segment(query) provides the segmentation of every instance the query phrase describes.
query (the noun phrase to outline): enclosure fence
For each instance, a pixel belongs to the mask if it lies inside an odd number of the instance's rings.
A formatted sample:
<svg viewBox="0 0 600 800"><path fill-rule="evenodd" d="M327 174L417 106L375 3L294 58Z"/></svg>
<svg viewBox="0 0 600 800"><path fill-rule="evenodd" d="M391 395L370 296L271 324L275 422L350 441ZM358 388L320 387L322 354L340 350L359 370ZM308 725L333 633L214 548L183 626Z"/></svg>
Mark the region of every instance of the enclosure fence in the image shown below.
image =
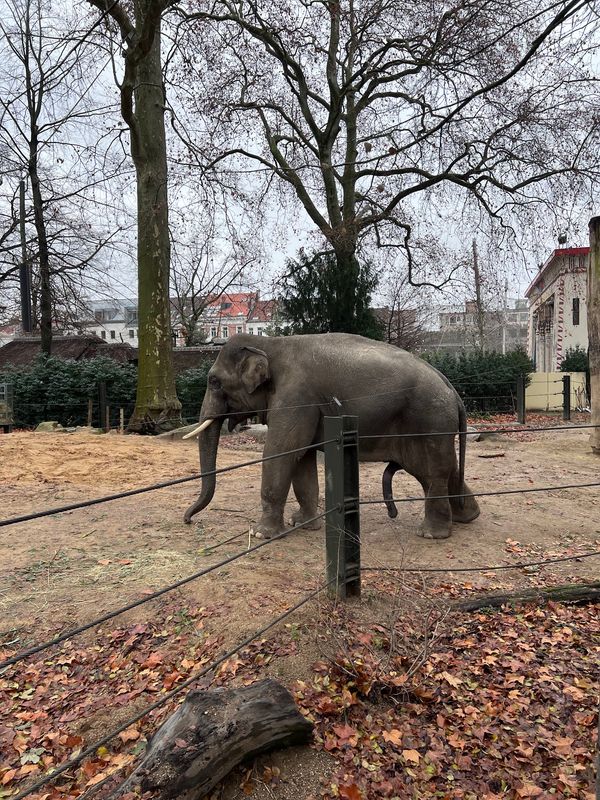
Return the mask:
<svg viewBox="0 0 600 800"><path fill-rule="evenodd" d="M474 567L382 566L361 564L360 510L362 506L390 503L390 499L361 499L359 483L359 441L374 438L396 438L456 436L457 431L405 434L387 434L377 437L359 435L359 421L356 416L325 417L324 440L318 443L241 463L126 491L0 520L0 527L7 527L38 519L178 485L288 456L304 453L310 449L323 449L325 461L325 510L302 524L325 519L325 581L279 615L214 660L201 670L191 675L100 739L12 796L12 800L21 800L46 786L78 765L129 727L170 701L196 682L206 676L267 632L281 623L324 591L331 597L341 600L361 593L361 572L382 571L413 573L465 573L523 569L600 556L600 550L569 556L517 563ZM113 610L47 641L37 644L0 661L0 674L37 654L59 645L105 622L176 590L213 572L273 545L303 526L297 525L225 558L182 579ZM600 481L471 492L476 497L591 488L600 486ZM595 425L564 425L545 427L513 425L481 429L486 433L502 435L527 432L575 431L600 427ZM423 497L407 496L392 499L396 503L423 502ZM233 542L247 534L230 536L212 546L212 550ZM436 500L449 500L469 496L465 494L427 496Z"/></svg>

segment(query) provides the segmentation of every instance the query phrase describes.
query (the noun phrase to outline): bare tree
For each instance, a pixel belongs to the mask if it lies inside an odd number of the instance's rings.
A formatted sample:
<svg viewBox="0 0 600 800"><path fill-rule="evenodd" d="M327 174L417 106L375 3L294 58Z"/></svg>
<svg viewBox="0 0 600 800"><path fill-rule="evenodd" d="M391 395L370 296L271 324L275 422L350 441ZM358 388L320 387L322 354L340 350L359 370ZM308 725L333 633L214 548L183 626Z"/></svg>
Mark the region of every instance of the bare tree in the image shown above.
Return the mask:
<svg viewBox="0 0 600 800"><path fill-rule="evenodd" d="M198 325L206 309L218 297L244 280L246 271L255 261L254 256L248 256L233 236L219 235L219 228L227 229L213 205L211 209L204 205L194 208L192 214L176 211L171 226L172 252L171 280L172 294L171 303L175 318L184 335L186 347L199 344L206 338L198 329Z"/></svg>
<svg viewBox="0 0 600 800"><path fill-rule="evenodd" d="M0 281L5 291L15 283L21 255L21 245L18 232L21 213L17 199L18 180L22 176L29 186L30 196L25 215L27 265L34 271L34 318L41 333L42 351L50 354L55 307L64 304L65 296L58 298L55 291L73 281L78 286L80 273L93 262L98 253L117 231L87 221L86 214L97 216L97 208L89 206L96 187L111 178L110 159L89 146L84 131L107 113L106 101L101 92L93 90L103 66L89 46L90 29L74 30L73 21L57 15L46 0L2 0L1 32L6 43L6 57L0 68L0 139L4 176L0 209L3 229L0 235ZM100 154L102 158L102 174L95 159Z"/></svg>
<svg viewBox="0 0 600 800"><path fill-rule="evenodd" d="M265 8L247 0L211 0L181 11L182 16L201 23L189 41L188 69L198 77L197 108L205 116L207 134L189 142L189 150L199 163L227 178L242 171L245 183L276 179L293 192L309 218L333 250L349 281L356 275L356 250L367 247L404 249L409 282L432 283L415 272L411 242L418 197L441 213L463 195L470 195L486 213L508 219L511 208L553 202L561 191L583 192L597 176L598 115L591 54L595 41L596 18L588 0L560 0L552 3L461 0L399 4L390 0L276 0Z"/></svg>
<svg viewBox="0 0 600 800"><path fill-rule="evenodd" d="M107 4L102 0L88 0L102 15L110 18L109 34L115 32L122 38L123 73L118 79L122 117L129 130L131 156L135 167L137 191L137 242L139 337L138 383L135 409L127 427L132 431L152 433L171 428L179 423L181 406L176 394L172 360L170 306L169 298L170 256L167 149L164 116L166 107L165 88L161 58L161 33L162 15L170 4L169 0L137 0L132 4L116 0ZM115 44L114 49L119 52L121 47Z"/></svg>

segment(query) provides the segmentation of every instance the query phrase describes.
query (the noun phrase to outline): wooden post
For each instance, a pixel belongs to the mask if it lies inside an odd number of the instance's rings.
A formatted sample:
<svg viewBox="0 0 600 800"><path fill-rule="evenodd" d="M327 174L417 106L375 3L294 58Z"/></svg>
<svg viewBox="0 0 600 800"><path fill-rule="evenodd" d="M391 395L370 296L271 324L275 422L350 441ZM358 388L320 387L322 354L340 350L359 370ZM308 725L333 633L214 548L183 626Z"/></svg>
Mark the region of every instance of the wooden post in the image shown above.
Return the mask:
<svg viewBox="0 0 600 800"><path fill-rule="evenodd" d="M92 427L93 417L93 402L92 398L88 398L88 405L87 422L87 426L91 428Z"/></svg>
<svg viewBox="0 0 600 800"><path fill-rule="evenodd" d="M105 411L105 420L104 429L107 434L110 430L110 407L106 404Z"/></svg>
<svg viewBox="0 0 600 800"><path fill-rule="evenodd" d="M124 433L124 409L120 407L119 412L119 421L120 419L119 428L120 434L123 435Z"/></svg>
<svg viewBox="0 0 600 800"><path fill-rule="evenodd" d="M326 417L324 421L325 440L334 440L324 446L325 459L326 509L336 509L326 516L326 549L327 575L330 596L340 599L360 595L360 527L358 445L358 418L349 416Z"/></svg>
<svg viewBox="0 0 600 800"><path fill-rule="evenodd" d="M526 420L526 412L525 393L526 389L525 384L525 375L521 375L517 377L517 420L518 424L525 424Z"/></svg>
<svg viewBox="0 0 600 800"><path fill-rule="evenodd" d="M567 374L562 377L563 387L563 413L562 417L564 421L570 421L571 417L571 380L570 375Z"/></svg>
<svg viewBox="0 0 600 800"><path fill-rule="evenodd" d="M107 433L106 422L107 393L106 383L102 381L98 384L99 404L99 427L103 429Z"/></svg>
<svg viewBox="0 0 600 800"><path fill-rule="evenodd" d="M593 217L589 223L589 233L590 251L588 267L587 296L587 325L588 329L590 382L591 424L600 426L600 217ZM592 431L590 438L591 448L594 454L600 455L600 427L595 427Z"/></svg>

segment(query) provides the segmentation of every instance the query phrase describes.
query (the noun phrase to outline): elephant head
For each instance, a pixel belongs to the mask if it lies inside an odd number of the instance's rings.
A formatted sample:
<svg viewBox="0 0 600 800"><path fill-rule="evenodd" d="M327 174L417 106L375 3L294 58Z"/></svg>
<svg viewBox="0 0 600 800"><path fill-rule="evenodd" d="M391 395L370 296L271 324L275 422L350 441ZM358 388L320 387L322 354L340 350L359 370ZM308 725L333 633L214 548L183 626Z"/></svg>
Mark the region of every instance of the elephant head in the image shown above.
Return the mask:
<svg viewBox="0 0 600 800"><path fill-rule="evenodd" d="M217 476L209 474L215 470L217 450L222 426L225 419L229 420L228 425L230 432L239 423L254 415L258 411L267 407L267 386L271 378L268 355L263 351L243 342L236 342L237 337L223 348L208 374L207 388L200 412L200 426L183 438L199 437L200 470L204 475L198 499L184 513L184 522L190 523L193 516L207 506L213 498Z"/></svg>

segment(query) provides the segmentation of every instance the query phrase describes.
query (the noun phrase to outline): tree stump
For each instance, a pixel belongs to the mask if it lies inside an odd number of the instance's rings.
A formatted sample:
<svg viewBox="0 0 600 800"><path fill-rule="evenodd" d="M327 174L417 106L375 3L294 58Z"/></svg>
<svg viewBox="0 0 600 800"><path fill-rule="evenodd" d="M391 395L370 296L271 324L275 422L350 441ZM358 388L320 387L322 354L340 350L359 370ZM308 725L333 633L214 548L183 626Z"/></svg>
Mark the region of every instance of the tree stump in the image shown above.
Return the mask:
<svg viewBox="0 0 600 800"><path fill-rule="evenodd" d="M118 795L137 786L144 792L153 791L160 800L191 800L208 794L220 780L242 761L275 748L305 743L311 740L313 726L299 712L290 693L274 680L268 679L245 687L228 689L192 690L176 712L167 719L152 738L142 761L120 789Z"/></svg>
<svg viewBox="0 0 600 800"><path fill-rule="evenodd" d="M477 597L457 601L451 605L455 609L466 611L471 611L493 607L497 608L503 605L512 605L535 602L544 603L549 601L576 604L595 602L600 602L600 581L588 584L572 584L549 587L532 588L518 591L493 594L487 594Z"/></svg>

